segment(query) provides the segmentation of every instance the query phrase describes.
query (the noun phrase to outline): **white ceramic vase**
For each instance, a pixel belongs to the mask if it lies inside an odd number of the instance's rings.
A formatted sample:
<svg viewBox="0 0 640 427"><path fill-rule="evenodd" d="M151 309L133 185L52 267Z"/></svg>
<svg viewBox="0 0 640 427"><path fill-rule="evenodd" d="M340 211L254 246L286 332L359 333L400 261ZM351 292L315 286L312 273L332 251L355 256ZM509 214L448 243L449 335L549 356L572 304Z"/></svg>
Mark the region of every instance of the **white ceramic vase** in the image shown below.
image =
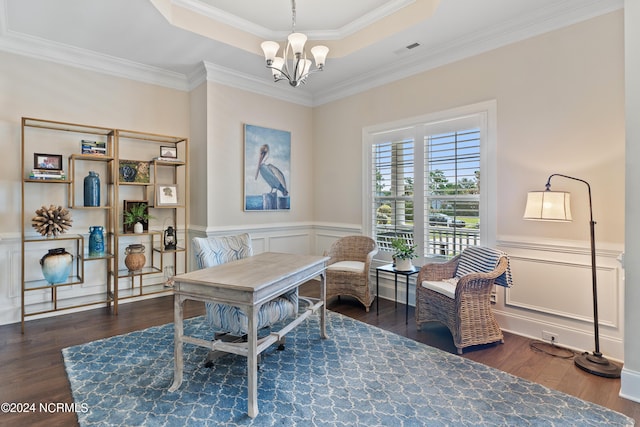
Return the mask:
<svg viewBox="0 0 640 427"><path fill-rule="evenodd" d="M413 269L412 263L412 259L396 259L396 267L395 265L396 270L401 271L409 271Z"/></svg>
<svg viewBox="0 0 640 427"><path fill-rule="evenodd" d="M138 234L142 234L144 231L143 224L140 222L136 222L134 225L134 233Z"/></svg>

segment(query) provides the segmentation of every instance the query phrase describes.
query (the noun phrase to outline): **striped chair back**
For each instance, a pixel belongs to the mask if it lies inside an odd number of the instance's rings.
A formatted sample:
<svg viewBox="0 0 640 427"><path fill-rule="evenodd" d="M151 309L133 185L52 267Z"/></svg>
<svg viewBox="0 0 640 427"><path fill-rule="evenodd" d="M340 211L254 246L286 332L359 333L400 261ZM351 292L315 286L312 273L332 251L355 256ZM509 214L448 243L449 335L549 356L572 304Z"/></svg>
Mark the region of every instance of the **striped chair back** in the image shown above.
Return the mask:
<svg viewBox="0 0 640 427"><path fill-rule="evenodd" d="M492 248L480 246L471 246L462 251L456 272L455 277L459 278L467 274L474 273L487 273L493 271L496 267L501 257L506 257L508 262L509 258L505 252ZM512 287L512 277L510 267L507 267L507 270L495 280L495 284L507 287Z"/></svg>

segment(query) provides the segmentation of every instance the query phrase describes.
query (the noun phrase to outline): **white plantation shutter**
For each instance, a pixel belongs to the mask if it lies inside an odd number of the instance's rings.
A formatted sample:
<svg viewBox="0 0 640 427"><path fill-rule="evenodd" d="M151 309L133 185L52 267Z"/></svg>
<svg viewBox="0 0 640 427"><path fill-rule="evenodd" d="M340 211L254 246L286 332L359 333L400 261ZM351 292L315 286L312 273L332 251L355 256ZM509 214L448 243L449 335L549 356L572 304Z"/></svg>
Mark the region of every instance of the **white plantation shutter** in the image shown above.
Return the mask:
<svg viewBox="0 0 640 427"><path fill-rule="evenodd" d="M425 189L425 211L427 215L427 227L425 227L425 240L428 244L425 249L427 255L455 255L468 246L475 246L480 244L479 234L480 230L479 206L480 202L480 156L481 134L479 128L470 128L425 136L425 162L426 166ZM444 219L446 214L447 222L434 221L439 217Z"/></svg>
<svg viewBox="0 0 640 427"><path fill-rule="evenodd" d="M366 216L370 235L377 241L380 251L378 258L390 259L391 252L390 243L393 238L402 238L418 246L419 252L423 257L442 255L449 257L457 254L466 247L480 245L483 226L480 220L486 198L480 191L487 191L494 182L493 178L484 181L489 185L481 186L481 167L486 161L482 154L487 140L487 113L483 112L453 116L444 120L416 122L410 125L392 127L365 134L365 142L367 150L366 178L368 186L368 202ZM490 172L489 177L496 176Z"/></svg>

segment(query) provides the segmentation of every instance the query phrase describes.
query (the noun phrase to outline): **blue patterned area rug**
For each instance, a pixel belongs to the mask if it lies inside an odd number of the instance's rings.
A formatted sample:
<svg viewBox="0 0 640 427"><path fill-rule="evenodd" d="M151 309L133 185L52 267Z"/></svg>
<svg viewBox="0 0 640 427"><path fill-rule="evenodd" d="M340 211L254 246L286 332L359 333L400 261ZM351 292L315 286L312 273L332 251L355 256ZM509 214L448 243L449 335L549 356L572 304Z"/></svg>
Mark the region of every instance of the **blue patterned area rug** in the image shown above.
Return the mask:
<svg viewBox="0 0 640 427"><path fill-rule="evenodd" d="M263 356L258 375L259 415L254 419L247 417L246 358L230 355L218 359L212 369L204 367L207 349L185 344L185 371L182 386L177 392L168 392L173 376L173 325L169 324L64 349L63 355L75 402L80 409L78 417L81 426L392 426L627 426L635 424L632 419L608 409L547 388L475 362L442 351L332 312L327 312L328 340L319 339L318 316L312 316L287 335L286 351L269 350ZM185 321L185 333L205 338L211 335L200 317Z"/></svg>

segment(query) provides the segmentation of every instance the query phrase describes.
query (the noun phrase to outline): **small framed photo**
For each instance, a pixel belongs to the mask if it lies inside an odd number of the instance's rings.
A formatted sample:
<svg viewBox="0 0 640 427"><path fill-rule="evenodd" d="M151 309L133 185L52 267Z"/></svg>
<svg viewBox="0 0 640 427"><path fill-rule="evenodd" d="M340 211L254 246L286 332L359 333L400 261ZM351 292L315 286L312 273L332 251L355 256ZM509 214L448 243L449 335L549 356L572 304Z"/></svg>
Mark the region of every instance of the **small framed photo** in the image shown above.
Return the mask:
<svg viewBox="0 0 640 427"><path fill-rule="evenodd" d="M175 159L177 159L177 147L167 146L160 146L160 157L170 158Z"/></svg>
<svg viewBox="0 0 640 427"><path fill-rule="evenodd" d="M156 187L156 206L171 206L178 205L178 186L175 184L157 184Z"/></svg>
<svg viewBox="0 0 640 427"><path fill-rule="evenodd" d="M62 155L38 153L34 153L34 169L42 169L62 171Z"/></svg>

